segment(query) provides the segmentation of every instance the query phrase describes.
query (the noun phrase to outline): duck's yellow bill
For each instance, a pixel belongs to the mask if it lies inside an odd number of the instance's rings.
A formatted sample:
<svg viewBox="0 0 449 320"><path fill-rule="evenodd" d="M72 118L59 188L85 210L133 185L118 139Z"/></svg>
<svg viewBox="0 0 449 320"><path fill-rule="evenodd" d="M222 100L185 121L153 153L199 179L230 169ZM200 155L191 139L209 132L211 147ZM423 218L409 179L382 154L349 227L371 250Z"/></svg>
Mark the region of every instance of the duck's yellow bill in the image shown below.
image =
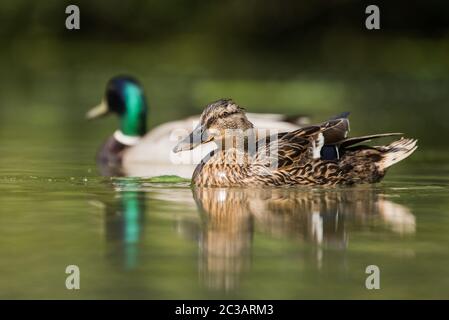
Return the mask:
<svg viewBox="0 0 449 320"><path fill-rule="evenodd" d="M101 103L90 110L86 113L86 118L89 119L94 119L105 115L109 112L108 107L104 100Z"/></svg>

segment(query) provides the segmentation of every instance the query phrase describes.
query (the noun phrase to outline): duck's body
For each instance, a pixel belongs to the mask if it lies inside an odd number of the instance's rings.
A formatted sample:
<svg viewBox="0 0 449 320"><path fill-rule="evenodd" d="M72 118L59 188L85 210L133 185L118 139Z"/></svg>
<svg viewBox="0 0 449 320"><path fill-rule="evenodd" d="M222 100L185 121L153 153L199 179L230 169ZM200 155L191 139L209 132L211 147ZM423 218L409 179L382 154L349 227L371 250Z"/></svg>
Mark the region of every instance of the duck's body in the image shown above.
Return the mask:
<svg viewBox="0 0 449 320"><path fill-rule="evenodd" d="M186 137L189 133L200 122L200 116L194 116L181 120L173 121L162 124L146 133L146 117L147 107L142 88L136 80L129 77L115 77L108 84L105 97L102 104L88 114L89 118L94 118L109 111L116 112L121 120L121 128L114 133L100 148L97 154L97 161L103 174L111 175L143 176L148 177L168 175L173 175L190 179L197 164L208 154L216 148L216 144L212 142L203 145L192 152L180 153L172 153L173 149L179 140ZM259 130L275 130L279 132L286 132L300 128L301 121L305 121L306 117L297 117L290 119L280 114L248 114L249 118Z"/></svg>
<svg viewBox="0 0 449 320"><path fill-rule="evenodd" d="M246 118L242 109L229 100L222 100L208 106L202 116L202 123L208 123L208 128L222 130L215 122L218 118L220 123L227 122L241 122L235 126L243 129L248 134L239 136L244 141L243 148L236 145L223 144L203 160L197 167L192 178L193 183L198 186L218 186L222 187L241 186L321 185L349 185L363 183L375 183L380 181L384 176L388 167L404 159L416 150L416 140L403 138L385 146L371 147L358 144L361 142L381 137L399 135L399 134L383 134L352 138L347 138L349 127L348 114L344 114L321 124L300 129L287 133L283 133L269 137L269 141L265 143L266 139L258 141L252 151L247 148L249 141L255 140L251 122ZM221 134L217 134L215 140L228 139ZM226 119L230 113L233 119ZM189 148L182 146L177 149L184 149Z"/></svg>
<svg viewBox="0 0 449 320"><path fill-rule="evenodd" d="M228 187L237 186L272 186L295 185L348 185L364 183L375 183L380 181L384 176L388 167L403 159L413 152L416 142L410 139L401 139L387 146L379 147L337 147L342 158L331 160L315 159L305 156L293 160L287 157L280 157L278 167L271 167L269 160L258 160L257 155L251 159L252 163L237 164L239 157L245 156L235 148L218 151L202 165L198 166L192 179L193 183L198 186L224 186ZM286 150L293 152L308 153L307 149L311 147L308 142L302 142L298 144L292 141L286 141L288 147L278 150L282 153ZM265 153L265 148L258 153Z"/></svg>

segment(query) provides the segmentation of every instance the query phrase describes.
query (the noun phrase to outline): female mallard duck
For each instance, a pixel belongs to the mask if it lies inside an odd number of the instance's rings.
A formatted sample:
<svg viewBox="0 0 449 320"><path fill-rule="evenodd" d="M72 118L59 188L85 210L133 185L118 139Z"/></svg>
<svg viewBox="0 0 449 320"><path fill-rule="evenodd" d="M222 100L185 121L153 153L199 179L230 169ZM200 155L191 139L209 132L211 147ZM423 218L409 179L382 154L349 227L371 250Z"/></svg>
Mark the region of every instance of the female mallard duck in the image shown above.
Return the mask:
<svg viewBox="0 0 449 320"><path fill-rule="evenodd" d="M199 123L199 116L162 124L147 133L146 123L147 111L147 104L143 89L137 80L128 76L118 76L113 78L108 82L102 103L88 112L86 116L91 119L110 113L116 113L120 119L120 127L102 146L97 155L97 160L103 172L110 174L121 174L135 176L150 176L175 175L190 179L197 163L216 147L215 143L210 143L194 154L175 154L171 151L178 141L178 136L184 137ZM258 128L267 129L275 128L281 131L291 131L300 127L300 122L307 121L306 117L293 117L289 119L283 115L271 114L250 114L249 118Z"/></svg>
<svg viewBox="0 0 449 320"><path fill-rule="evenodd" d="M401 135L397 133L378 134L360 137L347 138L349 127L348 112L333 118L321 124L307 127L290 132L273 135L261 139L253 129L253 125L247 118L243 109L230 100L220 100L207 106L201 116L199 124L188 137L178 143L173 151L178 152L191 149L200 144L214 140L219 144L218 149L210 153L197 167L192 178L193 183L198 186L243 186L264 185L269 186L292 185L349 185L361 183L375 183L380 181L384 176L388 167L406 158L416 150L416 140L402 138L385 146L369 147L358 143L380 137Z"/></svg>

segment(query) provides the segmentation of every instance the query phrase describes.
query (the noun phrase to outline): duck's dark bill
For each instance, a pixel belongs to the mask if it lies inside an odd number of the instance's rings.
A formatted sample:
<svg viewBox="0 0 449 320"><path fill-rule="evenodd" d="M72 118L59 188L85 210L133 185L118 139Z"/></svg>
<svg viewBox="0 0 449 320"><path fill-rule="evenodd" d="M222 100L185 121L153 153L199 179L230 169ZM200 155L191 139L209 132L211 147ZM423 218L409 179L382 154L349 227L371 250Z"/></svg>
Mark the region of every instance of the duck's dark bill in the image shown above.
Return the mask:
<svg viewBox="0 0 449 320"><path fill-rule="evenodd" d="M208 130L205 130L203 126L199 125L190 133L190 134L183 139L174 147L173 152L177 153L178 152L190 150L203 143L205 143L211 140L211 138L209 134L208 135Z"/></svg>
<svg viewBox="0 0 449 320"><path fill-rule="evenodd" d="M106 102L102 101L100 104L89 110L86 114L86 118L89 119L93 119L106 115L108 112L109 111Z"/></svg>

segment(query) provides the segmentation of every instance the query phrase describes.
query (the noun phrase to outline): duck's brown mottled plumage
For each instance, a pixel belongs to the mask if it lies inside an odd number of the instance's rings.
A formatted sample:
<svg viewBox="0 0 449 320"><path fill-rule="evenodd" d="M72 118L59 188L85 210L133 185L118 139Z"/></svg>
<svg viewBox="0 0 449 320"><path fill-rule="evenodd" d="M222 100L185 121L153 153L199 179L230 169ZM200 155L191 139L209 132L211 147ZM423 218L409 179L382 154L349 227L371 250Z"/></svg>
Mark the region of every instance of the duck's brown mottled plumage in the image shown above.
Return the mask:
<svg viewBox="0 0 449 320"><path fill-rule="evenodd" d="M194 184L198 186L256 186L309 185L348 185L362 183L372 183L379 182L384 176L388 167L407 157L417 148L416 140L402 138L386 146L369 147L358 143L381 137L399 135L395 133L374 135L352 138L347 138L349 130L349 121L346 113L318 125L306 127L295 131L270 136L267 142L259 140L256 149L253 153L244 148L234 146L220 147L203 160L196 169L192 179ZM223 146L226 138L224 131L229 128L246 130L251 133L252 125L245 116L244 110L230 100L221 100L209 105L204 111L201 118L202 129L219 131L212 137L208 134L208 141L213 139ZM327 159L320 154L323 147L332 149L335 154L333 158Z"/></svg>

